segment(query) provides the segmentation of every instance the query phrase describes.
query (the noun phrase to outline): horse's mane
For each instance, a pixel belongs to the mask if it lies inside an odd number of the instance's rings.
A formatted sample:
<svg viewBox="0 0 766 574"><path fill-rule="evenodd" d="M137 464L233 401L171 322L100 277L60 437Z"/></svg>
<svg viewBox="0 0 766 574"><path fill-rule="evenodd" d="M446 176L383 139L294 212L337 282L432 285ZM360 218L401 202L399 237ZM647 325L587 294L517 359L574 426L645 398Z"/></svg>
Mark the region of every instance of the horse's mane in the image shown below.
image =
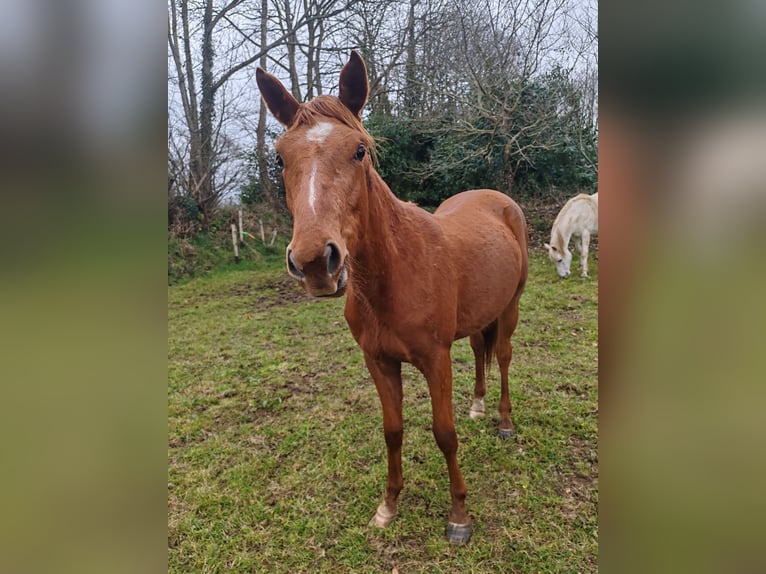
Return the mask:
<svg viewBox="0 0 766 574"><path fill-rule="evenodd" d="M551 232L551 245L557 249L561 254L565 254L565 248L564 239L563 235L561 231L561 224L562 214L566 210L562 209L557 215L554 221Z"/></svg>
<svg viewBox="0 0 766 574"><path fill-rule="evenodd" d="M564 243L564 238L562 233L558 226L556 226L552 234L551 241L551 245L553 246L563 255L566 251Z"/></svg>
<svg viewBox="0 0 766 574"><path fill-rule="evenodd" d="M300 105L290 126L291 128L299 125L314 126L321 117L336 119L346 126L359 132L362 136L368 151L375 164L377 164L377 159L375 139L365 128L360 118L351 112L336 96L320 95L310 101Z"/></svg>

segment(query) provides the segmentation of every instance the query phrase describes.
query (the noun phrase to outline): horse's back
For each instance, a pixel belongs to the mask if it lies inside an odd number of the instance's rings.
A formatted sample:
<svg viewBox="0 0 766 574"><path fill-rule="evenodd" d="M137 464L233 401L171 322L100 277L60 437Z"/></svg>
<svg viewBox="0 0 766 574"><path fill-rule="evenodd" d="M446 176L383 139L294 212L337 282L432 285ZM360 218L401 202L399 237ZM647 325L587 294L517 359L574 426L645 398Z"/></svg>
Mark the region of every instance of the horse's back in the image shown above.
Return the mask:
<svg viewBox="0 0 766 574"><path fill-rule="evenodd" d="M461 192L445 200L434 213L437 219L450 225L454 222L464 222L469 225L475 225L481 221L491 225L498 223L502 224L506 223L508 212L512 215L514 226L525 226L524 216L519 206L509 197L497 191L488 189L481 189Z"/></svg>
<svg viewBox="0 0 766 574"><path fill-rule="evenodd" d="M566 232L575 235L580 235L584 229L588 229L589 233L594 235L598 233L598 192L592 195L584 194L579 194L568 200L555 219L553 229L565 227L567 229L562 231L566 236Z"/></svg>
<svg viewBox="0 0 766 574"><path fill-rule="evenodd" d="M458 337L467 335L486 326L515 298L519 296L526 280L527 268L527 229L522 209L509 197L494 190L471 190L453 196L444 202L433 214L441 227L449 250L454 277L459 289L458 322Z"/></svg>
<svg viewBox="0 0 766 574"><path fill-rule="evenodd" d="M433 214L440 224L448 240L453 242L457 241L466 246L472 245L490 247L497 243L502 249L504 241L508 244L522 244L526 249L526 223L522 210L511 198L497 191L486 189L461 192L445 200ZM511 234L506 234L509 229Z"/></svg>

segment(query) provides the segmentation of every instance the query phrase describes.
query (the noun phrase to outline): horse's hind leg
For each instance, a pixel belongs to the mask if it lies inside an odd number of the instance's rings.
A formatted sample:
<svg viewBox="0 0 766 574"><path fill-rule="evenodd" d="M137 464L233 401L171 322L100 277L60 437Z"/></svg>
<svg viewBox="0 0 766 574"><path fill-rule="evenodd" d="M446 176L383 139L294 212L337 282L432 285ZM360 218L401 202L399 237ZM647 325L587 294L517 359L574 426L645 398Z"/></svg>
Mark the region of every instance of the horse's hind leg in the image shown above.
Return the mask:
<svg viewBox="0 0 766 574"><path fill-rule="evenodd" d="M587 263L589 248L590 233L586 230L583 230L581 237L581 244L580 255L582 271L581 276L584 277L588 277L588 261Z"/></svg>
<svg viewBox="0 0 766 574"><path fill-rule="evenodd" d="M474 399L469 414L471 419L483 417L485 413L485 406L484 399L486 392L485 365L485 339L483 333L480 331L470 336L470 344L474 354L475 360L475 377L476 375L474 394Z"/></svg>
<svg viewBox="0 0 766 574"><path fill-rule="evenodd" d="M500 371L501 385L501 395L499 406L500 421L498 431L500 438L511 438L515 433L515 428L511 418L512 405L510 400L508 372L512 357L512 349L511 338L518 322L518 299L514 299L510 305L504 310L498 321L498 329L496 347L496 353Z"/></svg>

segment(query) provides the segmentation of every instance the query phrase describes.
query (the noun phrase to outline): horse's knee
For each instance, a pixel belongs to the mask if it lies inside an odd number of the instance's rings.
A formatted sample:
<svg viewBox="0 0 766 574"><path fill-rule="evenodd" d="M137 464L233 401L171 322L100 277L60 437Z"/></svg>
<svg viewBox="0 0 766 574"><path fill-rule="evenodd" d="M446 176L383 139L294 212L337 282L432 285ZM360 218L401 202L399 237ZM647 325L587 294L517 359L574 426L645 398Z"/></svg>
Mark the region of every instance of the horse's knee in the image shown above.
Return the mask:
<svg viewBox="0 0 766 574"><path fill-rule="evenodd" d="M457 436L454 425L446 426L440 426L434 425L433 432L437 444L445 455L453 453L457 451L458 443Z"/></svg>

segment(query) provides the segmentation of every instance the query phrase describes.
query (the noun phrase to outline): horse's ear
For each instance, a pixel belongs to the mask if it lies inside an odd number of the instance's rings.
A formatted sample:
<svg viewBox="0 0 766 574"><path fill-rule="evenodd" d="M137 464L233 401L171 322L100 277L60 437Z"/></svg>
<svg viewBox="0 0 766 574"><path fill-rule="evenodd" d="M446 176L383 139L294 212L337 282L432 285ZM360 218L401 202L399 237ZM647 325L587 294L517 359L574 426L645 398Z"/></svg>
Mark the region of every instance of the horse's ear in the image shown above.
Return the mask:
<svg viewBox="0 0 766 574"><path fill-rule="evenodd" d="M288 92L280 81L275 77L258 67L256 70L256 80L262 96L268 107L277 120L286 126L291 125L299 106L299 102Z"/></svg>
<svg viewBox="0 0 766 574"><path fill-rule="evenodd" d="M344 105L357 117L361 117L361 111L367 100L369 88L366 69L364 62L361 57L356 51L352 51L350 58L343 68L340 75L339 92L339 98Z"/></svg>

